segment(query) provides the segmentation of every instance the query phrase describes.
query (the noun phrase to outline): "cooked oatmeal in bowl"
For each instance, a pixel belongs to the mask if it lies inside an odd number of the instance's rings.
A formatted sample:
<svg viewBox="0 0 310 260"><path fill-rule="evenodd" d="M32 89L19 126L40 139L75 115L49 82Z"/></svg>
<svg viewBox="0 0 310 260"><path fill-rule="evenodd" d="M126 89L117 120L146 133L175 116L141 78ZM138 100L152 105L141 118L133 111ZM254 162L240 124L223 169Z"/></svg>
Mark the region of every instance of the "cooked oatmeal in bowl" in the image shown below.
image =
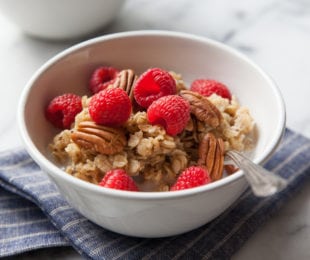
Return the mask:
<svg viewBox="0 0 310 260"><path fill-rule="evenodd" d="M223 154L230 149L245 151L255 163L262 163L270 157L279 144L285 125L285 112L280 92L275 84L266 73L242 54L223 44L203 37L174 32L156 31L138 31L105 35L70 47L46 62L33 76L24 88L19 105L18 121L22 138L29 153L42 170L42 174L47 174L64 198L71 206L88 219L108 230L127 235L141 237L160 237L176 235L198 228L218 216L238 199L248 186L243 172L223 160ZM156 67L160 70L154 70L166 87L158 87L149 76L141 77L148 70ZM96 72L90 83L90 77L100 65L111 69ZM209 95L215 79L218 93ZM64 110L66 117L59 117L60 113L52 113L59 109ZM50 104L50 112L45 111ZM146 82L149 88L143 88Z"/></svg>
<svg viewBox="0 0 310 260"><path fill-rule="evenodd" d="M118 70L114 68L101 66L92 73L89 86L93 95L81 97L81 111L77 113L71 125L56 135L51 143L50 148L54 158L62 164L67 173L88 182L99 185L107 172L117 169L122 169L133 179L139 191L169 191L183 171L192 166L205 168L210 179L207 183L216 181L237 170L233 165L224 165L225 150L250 151L255 144L255 124L248 108L240 105L236 96L232 95L227 87L218 81L206 79L199 79L192 82L191 86L186 86L180 74L153 67L138 77L132 70ZM97 118L91 115L89 111L90 102L97 93L115 88L121 89L127 93L131 104L130 113L124 107L117 113L128 114L122 122L118 123L105 122L101 123L95 122ZM159 115L160 119L150 122L152 108L151 104L155 105L155 111L159 109L160 104L156 106L155 100L163 101L164 105L170 102L174 113L186 115L185 121L175 133L168 126L181 122L182 118L172 119ZM157 96L150 104L145 104L140 95ZM177 106L178 99L172 100L175 96L184 101L187 105L183 110ZM95 81L96 76L96 84L101 84L101 87L92 87L91 83ZM99 78L98 73L110 75L108 77ZM164 113L170 113L169 108L164 108ZM105 100L110 98L114 93L105 96ZM149 90L154 84L157 89ZM114 106L109 116L113 115ZM161 93L167 89L169 93Z"/></svg>

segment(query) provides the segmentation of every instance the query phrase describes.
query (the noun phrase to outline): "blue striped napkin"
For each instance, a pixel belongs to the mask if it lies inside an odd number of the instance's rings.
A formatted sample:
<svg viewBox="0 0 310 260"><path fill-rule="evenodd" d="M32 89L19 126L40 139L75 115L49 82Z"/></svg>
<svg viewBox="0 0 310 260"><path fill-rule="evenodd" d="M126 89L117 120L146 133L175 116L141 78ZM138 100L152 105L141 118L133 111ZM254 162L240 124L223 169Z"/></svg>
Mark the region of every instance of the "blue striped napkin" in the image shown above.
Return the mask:
<svg viewBox="0 0 310 260"><path fill-rule="evenodd" d="M14 255L19 253L44 247L65 246L71 245L83 256L88 259L219 259L229 259L260 226L265 222L296 192L300 190L305 182L309 181L310 165L310 140L287 129L282 143L277 151L265 165L267 169L271 170L289 180L289 185L285 190L269 198L256 198L249 189L227 210L211 222L202 227L182 235L165 238L151 239L136 238L120 235L106 230L92 223L78 213L62 198L57 189L23 149L0 153L0 257Z"/></svg>

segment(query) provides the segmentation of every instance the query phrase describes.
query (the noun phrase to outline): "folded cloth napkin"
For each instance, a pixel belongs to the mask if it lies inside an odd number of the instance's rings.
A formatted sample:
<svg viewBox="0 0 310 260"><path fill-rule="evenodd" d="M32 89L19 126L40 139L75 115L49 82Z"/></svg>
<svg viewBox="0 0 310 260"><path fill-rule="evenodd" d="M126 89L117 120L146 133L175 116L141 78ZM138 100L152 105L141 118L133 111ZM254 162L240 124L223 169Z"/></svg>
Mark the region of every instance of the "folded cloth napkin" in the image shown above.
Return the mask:
<svg viewBox="0 0 310 260"><path fill-rule="evenodd" d="M289 180L288 188L275 195L267 198L256 198L249 189L228 209L218 217L202 227L181 235L165 238L149 239L124 236L106 230L87 220L71 207L59 193L56 187L40 169L23 149L0 153L0 257L13 255L22 252L44 247L63 246L72 246L84 257L90 259L208 259L229 259L260 226L264 223L296 192L300 190L305 182L309 181L310 165L310 140L290 130L286 130L282 143L270 160L265 164L266 168Z"/></svg>

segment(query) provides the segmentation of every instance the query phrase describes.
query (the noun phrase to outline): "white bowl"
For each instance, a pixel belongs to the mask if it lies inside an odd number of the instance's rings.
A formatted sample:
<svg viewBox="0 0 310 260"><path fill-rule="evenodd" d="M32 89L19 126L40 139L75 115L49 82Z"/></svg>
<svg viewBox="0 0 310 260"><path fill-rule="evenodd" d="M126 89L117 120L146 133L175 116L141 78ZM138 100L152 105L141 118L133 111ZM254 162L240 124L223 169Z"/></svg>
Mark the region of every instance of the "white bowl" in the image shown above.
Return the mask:
<svg viewBox="0 0 310 260"><path fill-rule="evenodd" d="M84 0L25 0L0 0L0 10L5 16L19 27L26 33L37 37L56 40L65 40L85 36L98 30L101 29L114 19L126 0L94 0L90 1Z"/></svg>
<svg viewBox="0 0 310 260"><path fill-rule="evenodd" d="M159 67L181 73L187 83L198 77L208 77L220 80L228 85L233 93L238 97L241 104L249 108L256 122L259 135L257 145L252 154L254 162L260 163L269 158L276 148L282 136L285 124L285 108L280 92L274 83L258 66L236 51L222 44L209 39L183 33L160 31L137 31L108 35L83 42L64 51L50 60L39 69L26 85L19 104L18 119L21 134L27 150L32 157L57 185L60 191L70 204L86 217L104 228L123 234L142 237L158 237L176 235L196 228L214 219L232 204L246 188L247 184L242 171L208 185L186 190L173 192L129 192L103 188L76 178L64 172L54 164L47 148L56 132L44 118L44 108L51 98L66 92L84 94L90 72L100 64L110 65L120 68L131 68L140 73L151 67Z"/></svg>

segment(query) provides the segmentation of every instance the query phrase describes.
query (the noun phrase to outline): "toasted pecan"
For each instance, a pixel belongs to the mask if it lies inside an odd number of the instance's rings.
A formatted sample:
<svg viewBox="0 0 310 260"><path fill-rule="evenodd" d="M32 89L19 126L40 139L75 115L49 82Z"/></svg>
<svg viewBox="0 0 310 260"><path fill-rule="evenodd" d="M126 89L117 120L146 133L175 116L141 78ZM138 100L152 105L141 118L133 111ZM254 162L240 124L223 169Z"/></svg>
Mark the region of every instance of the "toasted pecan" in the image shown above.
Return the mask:
<svg viewBox="0 0 310 260"><path fill-rule="evenodd" d="M233 174L239 170L239 168L232 164L226 164L225 166L224 164L224 168L225 172L229 175L232 175Z"/></svg>
<svg viewBox="0 0 310 260"><path fill-rule="evenodd" d="M190 103L191 113L195 115L196 116L198 120L202 121L214 128L220 125L221 119L222 121L222 116L220 112L217 107L204 96L200 95L199 93L188 90L182 90L181 92L180 90L180 95L184 98Z"/></svg>
<svg viewBox="0 0 310 260"><path fill-rule="evenodd" d="M125 91L126 91L132 102L133 98L133 88L136 81L138 77L133 70L129 69L124 70L120 71L117 77L115 82L113 83L113 87L121 88Z"/></svg>
<svg viewBox="0 0 310 260"><path fill-rule="evenodd" d="M102 154L111 155L122 151L127 142L125 134L123 130L119 128L114 128L98 125L91 121L83 121L78 124L77 129L72 132L71 137L72 141L84 149L88 149L94 152L97 152Z"/></svg>
<svg viewBox="0 0 310 260"><path fill-rule="evenodd" d="M224 143L222 139L221 138L217 138L211 133L207 133L203 138L201 142L200 143L198 153L199 154L198 165L200 165L206 167L209 173L212 180L213 181L215 181L221 179L223 174L224 160Z"/></svg>

